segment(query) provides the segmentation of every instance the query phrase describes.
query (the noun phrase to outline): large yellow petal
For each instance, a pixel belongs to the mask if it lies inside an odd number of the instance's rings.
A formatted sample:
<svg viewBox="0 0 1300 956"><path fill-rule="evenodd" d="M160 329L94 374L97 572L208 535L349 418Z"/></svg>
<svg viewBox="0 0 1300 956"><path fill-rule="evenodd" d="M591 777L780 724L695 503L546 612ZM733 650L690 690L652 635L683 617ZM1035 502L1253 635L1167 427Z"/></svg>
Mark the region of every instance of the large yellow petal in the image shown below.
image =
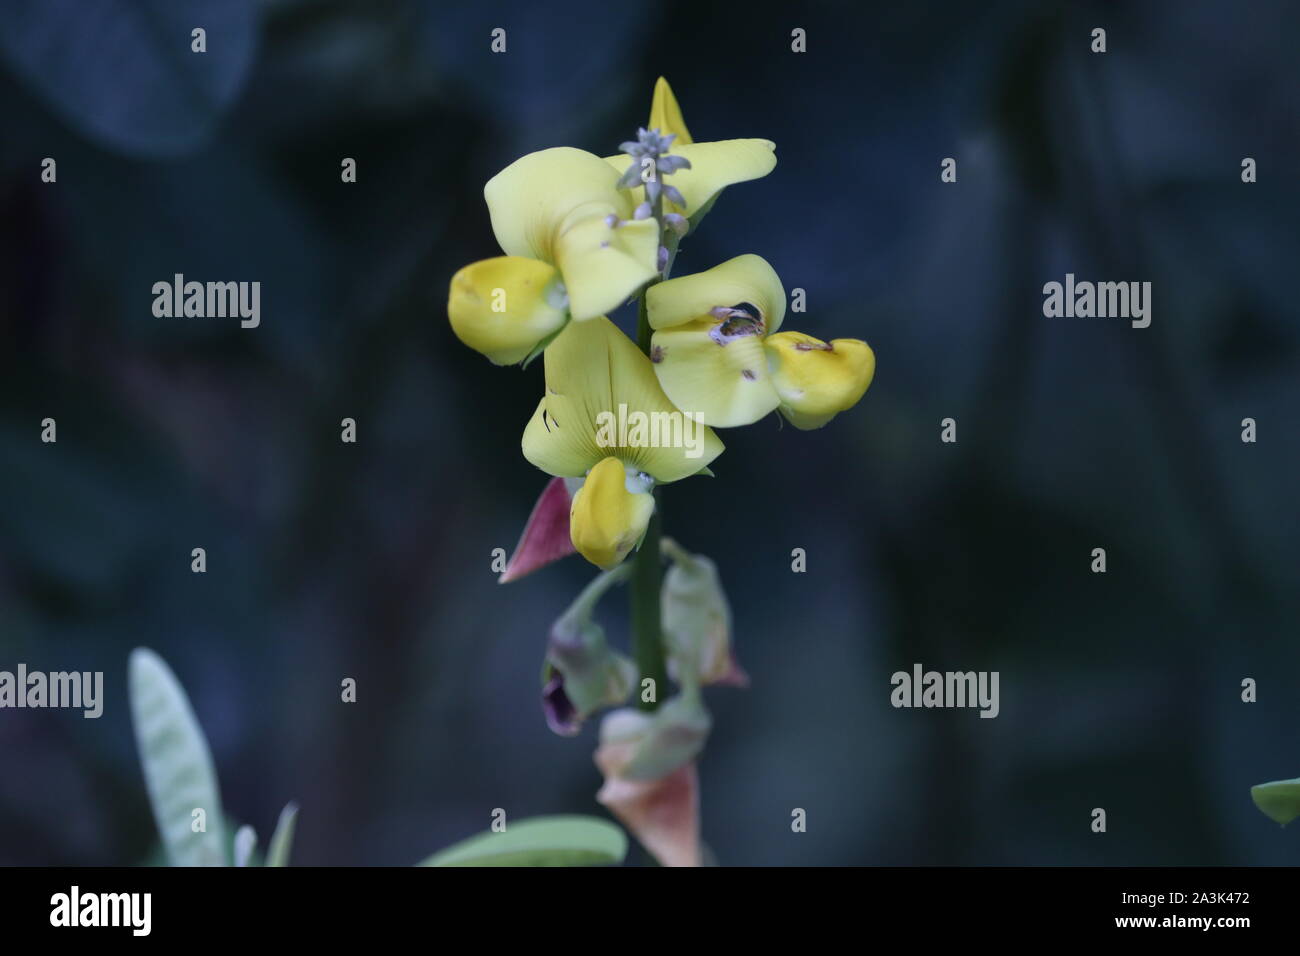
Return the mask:
<svg viewBox="0 0 1300 956"><path fill-rule="evenodd" d="M661 76L656 82L647 129L657 129L662 134L673 134L676 138L674 142L678 145L691 144L693 141L684 121L680 107L671 87L665 78Z"/></svg>
<svg viewBox="0 0 1300 956"><path fill-rule="evenodd" d="M592 154L568 146L531 152L512 163L487 182L484 191L495 235L505 254L554 261L554 239L567 224L595 215L603 216L613 213L624 219L630 215L630 193L616 189L617 175L612 175L608 165Z"/></svg>
<svg viewBox="0 0 1300 956"><path fill-rule="evenodd" d="M780 400L770 380L762 336L753 334L729 337L717 335L720 322L708 315L689 323L659 330L651 337L655 372L665 392L677 407L714 427L734 427L753 423L776 409Z"/></svg>
<svg viewBox="0 0 1300 956"><path fill-rule="evenodd" d="M837 339L827 343L803 333L791 331L768 337L765 344L772 371L772 381L780 397L782 414L799 429L820 428L838 413L851 407L859 401L871 383L875 369L875 355L867 343L856 339Z"/></svg>
<svg viewBox="0 0 1300 956"><path fill-rule="evenodd" d="M583 419L584 408L569 397L548 392L540 401L525 428L522 440L522 451L526 460L550 475L566 478L581 478L601 458L601 451L595 440L595 428ZM576 323L570 323L569 329L575 327Z"/></svg>
<svg viewBox="0 0 1300 956"><path fill-rule="evenodd" d="M581 321L614 309L657 274L658 236L654 222L629 222L634 207L632 191L617 189L618 175L606 161L582 150L562 147L526 154L488 181L484 191L495 236L506 255L536 258L559 266L569 298L572 317Z"/></svg>
<svg viewBox="0 0 1300 956"><path fill-rule="evenodd" d="M454 332L463 343L488 357L494 364L507 365L522 361L548 336L559 330L568 318L558 273L553 266L531 258L505 256L479 261L463 268L451 279L447 313Z"/></svg>
<svg viewBox="0 0 1300 956"><path fill-rule="evenodd" d="M699 472L720 454L724 447L712 430L684 416L665 394L648 359L608 318L601 317L585 322L570 322L544 352L546 393L523 433L523 454L531 463L554 476L579 477L605 457L613 456L662 482L675 481Z"/></svg>
<svg viewBox="0 0 1300 956"><path fill-rule="evenodd" d="M606 571L619 564L642 539L654 510L654 496L648 489L641 487L635 472L629 474L627 466L615 457L606 457L595 466L573 498L570 516L570 535L575 549L589 561Z"/></svg>
<svg viewBox="0 0 1300 956"><path fill-rule="evenodd" d="M668 280L650 287L646 294L647 316L652 329L663 329L696 321L716 308L731 308L747 304L757 307L762 334L772 334L780 328L786 308L786 295L779 276L767 261L757 255L747 254L734 258L705 271Z"/></svg>
<svg viewBox="0 0 1300 956"><path fill-rule="evenodd" d="M657 275L657 260L659 244L659 225L654 219L628 220L611 229L603 217L591 217L573 223L557 236L554 244L556 257L569 297L569 307L575 321L584 321L614 310Z"/></svg>
<svg viewBox="0 0 1300 956"><path fill-rule="evenodd" d="M775 143L764 139L735 139L678 146L674 141L668 152L690 160L691 168L678 170L664 177L663 182L678 189L684 200L684 206L665 202L665 211L680 213L696 221L722 190L728 186L764 177L776 167ZM623 154L603 160L619 175L626 171L632 160L631 156Z"/></svg>
<svg viewBox="0 0 1300 956"><path fill-rule="evenodd" d="M669 152L685 157L691 162L691 168L679 170L665 180L681 192L685 200L685 208L680 210L687 217L695 217L711 203L723 189L728 186L761 178L769 174L776 167L775 143L764 139L735 139L722 141L686 144L678 148L675 142Z"/></svg>

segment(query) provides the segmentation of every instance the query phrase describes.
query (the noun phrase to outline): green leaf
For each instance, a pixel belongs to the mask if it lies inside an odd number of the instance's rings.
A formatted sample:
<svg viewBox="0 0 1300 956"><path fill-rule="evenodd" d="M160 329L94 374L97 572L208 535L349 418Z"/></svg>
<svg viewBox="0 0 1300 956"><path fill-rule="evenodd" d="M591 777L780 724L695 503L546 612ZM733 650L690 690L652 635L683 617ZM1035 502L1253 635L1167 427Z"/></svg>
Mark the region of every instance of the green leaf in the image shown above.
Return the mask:
<svg viewBox="0 0 1300 956"><path fill-rule="evenodd" d="M295 803L291 802L283 808L268 848L265 865L269 867L282 867L287 866L295 830L298 807Z"/></svg>
<svg viewBox="0 0 1300 956"><path fill-rule="evenodd" d="M1276 781L1260 784L1251 788L1251 796L1257 807L1270 818L1281 825L1285 825L1300 816L1300 778L1288 780Z"/></svg>
<svg viewBox="0 0 1300 956"><path fill-rule="evenodd" d="M235 832L233 851L234 863L235 867L245 867L249 866L257 845L257 838L255 830L249 825L244 825Z"/></svg>
<svg viewBox="0 0 1300 956"><path fill-rule="evenodd" d="M226 866L224 823L215 771L208 744L195 718L187 695L166 663L150 649L136 648L130 656L128 681L132 716L144 775L158 831L172 866ZM193 827L195 809L203 809L206 829L196 833Z"/></svg>
<svg viewBox="0 0 1300 956"><path fill-rule="evenodd" d="M578 815L558 815L532 818L508 824L503 832L485 832L447 848L421 862L419 866L584 866L622 863L627 851L627 838L620 828L603 819Z"/></svg>

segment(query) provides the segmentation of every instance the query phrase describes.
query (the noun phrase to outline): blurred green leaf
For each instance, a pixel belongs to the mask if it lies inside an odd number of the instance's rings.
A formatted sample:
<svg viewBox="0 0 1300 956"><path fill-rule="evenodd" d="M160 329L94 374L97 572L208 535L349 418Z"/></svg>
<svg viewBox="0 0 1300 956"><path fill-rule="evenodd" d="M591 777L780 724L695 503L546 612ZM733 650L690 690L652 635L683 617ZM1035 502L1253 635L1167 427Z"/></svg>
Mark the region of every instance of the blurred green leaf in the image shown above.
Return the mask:
<svg viewBox="0 0 1300 956"><path fill-rule="evenodd" d="M283 808L268 848L265 865L269 867L282 867L287 866L294 835L298 810L296 803L291 802Z"/></svg>
<svg viewBox="0 0 1300 956"><path fill-rule="evenodd" d="M578 866L616 864L622 862L627 852L627 838L620 828L602 819L577 815L558 815L532 818L509 824L504 832L485 832L447 848L421 862L418 866Z"/></svg>
<svg viewBox="0 0 1300 956"><path fill-rule="evenodd" d="M128 681L132 715L144 774L157 827L171 864L177 866L223 866L228 862L224 846L224 823L215 770L206 738L196 720L186 693L166 663L150 649L136 648L130 656ZM206 829L196 833L192 827L194 809L204 810Z"/></svg>
<svg viewBox="0 0 1300 956"><path fill-rule="evenodd" d="M1300 778L1288 780L1275 781L1257 785L1251 788L1251 796L1257 807L1270 818L1281 825L1285 825L1300 816Z"/></svg>
<svg viewBox="0 0 1300 956"><path fill-rule="evenodd" d="M245 867L249 866L257 845L257 834L251 825L243 825L235 832L233 855L235 867Z"/></svg>
<svg viewBox="0 0 1300 956"><path fill-rule="evenodd" d="M200 144L215 127L224 110L233 102L253 61L257 24L250 0L44 0L40 3L7 3L0 38L0 57L69 124L98 143L131 155L167 156L180 154ZM192 52L191 30L202 27L206 32L206 53Z"/></svg>

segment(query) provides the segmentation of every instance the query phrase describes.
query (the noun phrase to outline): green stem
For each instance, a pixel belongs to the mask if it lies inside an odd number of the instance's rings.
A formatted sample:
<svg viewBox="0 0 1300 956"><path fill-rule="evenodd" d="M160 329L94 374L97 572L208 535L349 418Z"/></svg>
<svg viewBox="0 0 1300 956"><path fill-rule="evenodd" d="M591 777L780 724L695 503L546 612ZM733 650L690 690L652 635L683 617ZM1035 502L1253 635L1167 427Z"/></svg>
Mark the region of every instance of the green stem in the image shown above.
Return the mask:
<svg viewBox="0 0 1300 956"><path fill-rule="evenodd" d="M651 711L657 708L659 698L667 693L667 677L662 638L660 595L662 576L660 553L661 519L657 509L652 517L640 549L635 555L629 587L630 597L633 652L640 679L651 678L654 682L654 700L646 701L643 695L637 698L641 709Z"/></svg>
<svg viewBox="0 0 1300 956"><path fill-rule="evenodd" d="M651 342L652 330L649 325L645 294L642 292L638 305L637 343L642 352L649 356L651 351Z"/></svg>
<svg viewBox="0 0 1300 956"><path fill-rule="evenodd" d="M651 711L657 709L659 697L667 692L667 676L662 634L660 596L662 582L661 535L662 524L658 496L656 491L656 506L640 548L634 556L632 575L629 586L630 595L633 654L641 679L650 678L654 681L654 700L647 701L639 695L638 700L641 709ZM661 192L653 206L652 214L659 224L659 234L669 251L668 260L663 273L652 281L650 285L666 279L676 253L678 242L676 234L665 229L663 222L663 198ZM649 325L645 293L643 289L638 304L637 344L644 354L650 356L652 330Z"/></svg>
<svg viewBox="0 0 1300 956"><path fill-rule="evenodd" d="M654 681L654 700L648 701L640 694L638 700L641 709L651 711L657 708L659 696L667 691L667 677L663 649L660 613L660 596L662 573L660 553L661 519L658 500L656 508L639 549L633 557L632 577L629 584L633 654L641 680L649 678ZM651 330L648 321L644 293L639 302L637 339L639 347L648 355L650 351Z"/></svg>

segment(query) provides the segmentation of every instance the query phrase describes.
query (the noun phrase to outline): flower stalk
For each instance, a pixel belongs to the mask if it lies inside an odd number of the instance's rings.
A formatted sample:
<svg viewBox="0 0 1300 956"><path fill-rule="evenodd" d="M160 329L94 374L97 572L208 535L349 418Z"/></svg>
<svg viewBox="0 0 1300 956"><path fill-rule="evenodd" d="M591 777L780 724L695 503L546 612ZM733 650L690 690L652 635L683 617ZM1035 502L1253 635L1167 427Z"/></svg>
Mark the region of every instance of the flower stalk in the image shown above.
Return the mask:
<svg viewBox="0 0 1300 956"><path fill-rule="evenodd" d="M542 356L545 388L520 440L524 459L551 477L500 580L508 582L574 552L603 572L552 627L542 677L542 704L551 730L568 737L578 733L585 719L605 708L595 760L606 780L597 798L665 865L700 865L697 761L712 724L700 689L706 685L748 685L731 645L732 615L715 562L664 539L657 487L712 472L709 466L725 449L714 428L744 427L776 411L800 430L818 429L860 400L874 373L874 352L860 339L822 340L780 328L786 309L786 291L771 264L749 253L694 274L670 279L681 238L695 231L724 188L763 178L776 166L775 144L762 138L694 142L670 87L662 77L656 85L648 123L607 158L571 147L553 147L525 155L488 180L483 193L502 255L469 264L451 279L447 313L455 335L497 365L524 364ZM620 581L629 587L631 658L609 646L592 610L603 592ZM610 418L629 409L642 422L691 422L698 437L651 428L611 429ZM638 301L637 331L631 339L606 315L633 299Z"/></svg>
<svg viewBox="0 0 1300 956"><path fill-rule="evenodd" d="M638 695L638 705L642 710L653 711L658 707L658 698L667 684L667 671L663 647L660 596L662 581L662 568L660 555L661 517L657 506L640 549L634 559L631 579L629 583L633 653L640 680L653 679L654 694L649 696L642 692Z"/></svg>
<svg viewBox="0 0 1300 956"><path fill-rule="evenodd" d="M630 585L631 631L634 657L641 679L653 679L654 694L648 696L642 691L638 697L638 707L650 712L657 708L660 689L667 686L667 672L663 643L660 597L663 573L660 549L662 497L660 497L642 543L634 558L633 576ZM660 242L667 251L662 272L645 287L666 279L673 262L678 242L677 234L665 226L663 215L663 190L656 190L651 207L653 217L658 224ZM651 339L653 332L648 319L646 292L643 288L638 300L637 344L643 353L651 357Z"/></svg>

